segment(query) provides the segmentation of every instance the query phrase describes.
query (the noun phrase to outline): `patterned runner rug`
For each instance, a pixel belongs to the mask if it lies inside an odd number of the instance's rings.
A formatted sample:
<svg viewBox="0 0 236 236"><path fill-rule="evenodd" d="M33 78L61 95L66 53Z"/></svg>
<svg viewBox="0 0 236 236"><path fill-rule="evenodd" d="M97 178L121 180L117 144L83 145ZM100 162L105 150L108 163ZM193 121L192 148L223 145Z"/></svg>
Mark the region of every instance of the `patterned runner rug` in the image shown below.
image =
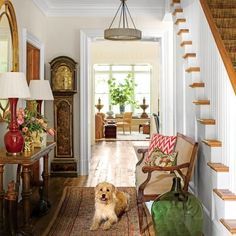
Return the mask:
<svg viewBox="0 0 236 236"><path fill-rule="evenodd" d="M58 209L48 227L45 231L43 235L52 236L92 236L96 235L109 236L133 236L140 235L138 216L138 211L136 201L136 189L133 187L119 187L118 190L124 191L130 194L131 198L130 206L130 210L126 213L119 219L118 223L114 224L110 230L105 231L101 229L94 231L89 231L94 213L94 187L65 187ZM145 231L142 235L148 236L149 235L155 235L153 229L149 212L145 209L144 220L143 218Z"/></svg>

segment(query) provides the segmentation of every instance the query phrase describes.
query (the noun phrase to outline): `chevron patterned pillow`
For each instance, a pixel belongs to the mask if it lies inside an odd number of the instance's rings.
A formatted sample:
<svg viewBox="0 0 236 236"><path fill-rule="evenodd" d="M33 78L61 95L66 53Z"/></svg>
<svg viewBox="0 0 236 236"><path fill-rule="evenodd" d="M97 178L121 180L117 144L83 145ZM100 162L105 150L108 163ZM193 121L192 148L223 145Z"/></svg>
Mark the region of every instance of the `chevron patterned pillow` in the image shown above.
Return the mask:
<svg viewBox="0 0 236 236"><path fill-rule="evenodd" d="M164 154L169 154L173 153L177 137L178 136L166 136L159 134L153 134L151 140L145 160L148 160L150 157L153 151L156 147L160 149Z"/></svg>

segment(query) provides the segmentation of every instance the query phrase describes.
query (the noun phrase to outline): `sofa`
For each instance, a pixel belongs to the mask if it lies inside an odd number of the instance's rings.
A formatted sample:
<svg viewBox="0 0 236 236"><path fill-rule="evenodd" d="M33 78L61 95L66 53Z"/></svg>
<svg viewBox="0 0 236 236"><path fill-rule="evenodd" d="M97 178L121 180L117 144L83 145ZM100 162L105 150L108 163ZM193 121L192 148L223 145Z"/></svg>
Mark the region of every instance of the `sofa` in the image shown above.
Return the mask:
<svg viewBox="0 0 236 236"><path fill-rule="evenodd" d="M150 166L145 163L145 158L148 152L148 148L140 149L137 150L139 160L136 166L136 185L138 196L138 203L140 214L140 225L142 228L142 214L143 210L142 207L142 203L147 202L153 200L160 195L170 190L173 182L173 177L177 176L181 178L183 190L188 190L189 183L194 169L194 164L196 160L197 155L198 143L191 138L177 132L176 142L174 148L174 152L178 152L176 165L164 167L160 166Z"/></svg>

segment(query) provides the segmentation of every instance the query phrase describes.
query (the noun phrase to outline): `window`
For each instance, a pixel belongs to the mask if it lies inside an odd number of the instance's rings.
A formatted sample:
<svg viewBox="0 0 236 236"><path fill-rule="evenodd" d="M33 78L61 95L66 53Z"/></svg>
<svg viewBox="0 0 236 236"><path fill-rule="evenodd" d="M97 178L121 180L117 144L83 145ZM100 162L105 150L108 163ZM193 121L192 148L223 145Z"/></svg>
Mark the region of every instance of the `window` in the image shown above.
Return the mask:
<svg viewBox="0 0 236 236"><path fill-rule="evenodd" d="M100 97L101 101L101 104L103 104L102 112L106 113L107 111L112 110L115 114L119 114L119 105L111 105L111 99L110 101L108 81L111 78L115 78L117 82L122 83L128 74L132 74L131 79L134 79L135 85L136 83L135 91L133 95L136 102L137 102L137 106L129 104L125 106L125 111L132 111L134 114L139 115L143 112L139 105L144 103L142 102L145 97L146 104L150 105L150 87L151 70L151 66L147 64L143 65L102 65L94 65L95 83L95 104L97 104ZM147 113L150 113L150 106L146 110Z"/></svg>

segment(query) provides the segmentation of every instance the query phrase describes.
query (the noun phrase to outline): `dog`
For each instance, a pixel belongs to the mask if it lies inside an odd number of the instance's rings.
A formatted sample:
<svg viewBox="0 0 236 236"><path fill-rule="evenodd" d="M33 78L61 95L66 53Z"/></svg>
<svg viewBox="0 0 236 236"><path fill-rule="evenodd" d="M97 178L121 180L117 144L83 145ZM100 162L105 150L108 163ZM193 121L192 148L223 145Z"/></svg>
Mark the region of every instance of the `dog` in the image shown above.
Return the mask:
<svg viewBox="0 0 236 236"><path fill-rule="evenodd" d="M128 211L130 198L129 194L121 191L118 191L116 187L112 184L107 182L103 182L98 184L95 188L95 211L92 223L90 230L97 230L102 222L104 222L103 226L103 230L107 230L111 228L111 226L117 222L119 217L125 212Z"/></svg>

